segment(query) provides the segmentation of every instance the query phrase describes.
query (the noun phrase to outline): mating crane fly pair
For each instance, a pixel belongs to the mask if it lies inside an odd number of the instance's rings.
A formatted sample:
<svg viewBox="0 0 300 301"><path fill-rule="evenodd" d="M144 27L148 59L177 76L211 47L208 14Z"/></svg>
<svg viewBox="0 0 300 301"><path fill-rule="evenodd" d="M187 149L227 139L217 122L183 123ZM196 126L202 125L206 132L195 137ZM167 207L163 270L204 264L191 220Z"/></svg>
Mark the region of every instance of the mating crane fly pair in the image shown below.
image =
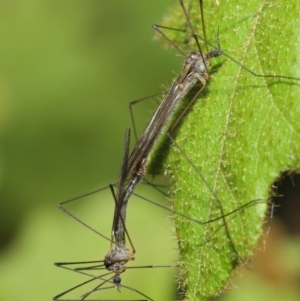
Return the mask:
<svg viewBox="0 0 300 301"><path fill-rule="evenodd" d="M205 30L203 15L203 2L199 0L203 33L203 38L199 37L195 32L190 20L188 12L182 0L179 1L185 16L188 27L192 33L199 51L193 51L187 55L181 72L164 97L156 111L137 141L131 154L129 154L129 145L130 135L127 129L125 133L125 143L119 180L116 186L117 190L115 194L113 185L110 186L115 202L115 206L112 229L111 238L104 237L110 241L110 248L103 260L98 261L80 262L65 262L55 263L59 267L91 277L92 278L63 292L53 298L53 300L63 300L61 297L88 283L93 283L96 281L101 281L93 289L80 296L78 300L84 300L97 291L116 287L119 291L123 288L130 290L149 300L153 299L137 289L121 284L121 275L126 269L127 262L134 260L135 249L129 236L125 225L127 205L130 197L145 175L148 164L148 160L162 134L166 133L173 144L184 154L184 151L176 144L171 135L178 122L197 98L205 87L209 77L208 69L211 65L211 59L219 56L223 54L229 57L227 54L222 52L219 47L214 47L214 49L204 54L199 43L199 39L203 40L207 45L212 45L207 40ZM220 201L213 190L207 184L213 196L220 206L220 217L207 221L200 221L195 217L186 216L181 213L170 209L166 209L185 218L195 223L202 225L221 220L226 229L227 235L234 252L238 258L238 253L235 249L226 221L226 217L242 209L238 208L231 212L224 212ZM175 121L172 118L183 100L192 88L200 82L200 88ZM85 226L91 229L87 224L80 220L64 207L64 205L81 197L79 197L59 204L59 208ZM287 76L273 75L265 75L257 74L243 66L241 67L258 77L274 77L298 80L300 79ZM180 49L171 41L161 29L164 27L157 25L153 25L153 28L165 38L184 55ZM105 268L109 271L99 276L90 275L89 271L96 270L104 270ZM132 250L127 249L126 244L126 236L129 241ZM243 208L253 205L257 200L248 202ZM196 172L203 179L196 166L192 165ZM154 266L163 268L164 266ZM74 265L78 267L70 267Z"/></svg>

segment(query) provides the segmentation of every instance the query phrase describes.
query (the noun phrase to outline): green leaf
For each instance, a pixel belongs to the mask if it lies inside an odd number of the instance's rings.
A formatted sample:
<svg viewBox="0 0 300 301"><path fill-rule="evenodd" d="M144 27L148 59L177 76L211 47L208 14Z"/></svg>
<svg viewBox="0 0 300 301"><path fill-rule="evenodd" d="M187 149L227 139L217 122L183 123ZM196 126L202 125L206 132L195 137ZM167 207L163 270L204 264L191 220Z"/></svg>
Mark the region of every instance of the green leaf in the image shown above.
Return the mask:
<svg viewBox="0 0 300 301"><path fill-rule="evenodd" d="M221 202L224 212L229 213L247 204L252 200L265 199L265 202L258 202L226 217L227 230L223 219L204 225L200 225L181 217L175 217L181 265L180 284L184 291L186 300L209 300L223 292L228 285L230 277L239 263L245 263L250 258L261 235L267 207L267 202L272 184L281 171L299 169L300 140L299 105L300 81L278 78L260 78L254 76L224 56L212 61L211 78L204 90L177 130L175 139L182 151L175 146L171 147L164 163L166 169L165 173L172 178L172 195L175 210L202 221L208 221L221 215L220 206L216 198L200 177L198 171L202 174ZM218 29L221 48L242 64L259 74L271 74L300 77L298 56L299 52L300 26L298 1L231 1L204 1L204 11L207 38L214 45ZM166 34L186 53L197 49L190 30L183 32L167 30ZM184 28L187 22L180 6L177 2L166 18L163 25L175 28ZM199 0L193 0L190 6L185 2L194 29L202 36L199 8ZM161 162L160 151L152 159L152 165ZM196 167L195 169L185 157L183 151Z"/></svg>

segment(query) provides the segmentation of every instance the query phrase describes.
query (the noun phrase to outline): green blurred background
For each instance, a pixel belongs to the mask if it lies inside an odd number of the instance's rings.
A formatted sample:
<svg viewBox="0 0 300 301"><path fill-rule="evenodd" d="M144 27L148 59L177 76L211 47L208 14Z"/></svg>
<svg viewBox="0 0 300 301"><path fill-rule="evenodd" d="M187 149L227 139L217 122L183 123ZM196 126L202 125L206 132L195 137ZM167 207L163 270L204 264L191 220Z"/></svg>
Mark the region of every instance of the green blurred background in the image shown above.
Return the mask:
<svg viewBox="0 0 300 301"><path fill-rule="evenodd" d="M159 22L169 6L175 0L155 1L120 0L108 1L88 0L84 1L44 0L15 1L0 1L0 96L1 115L0 129L1 203L0 300L49 300L55 295L87 278L54 267L53 263L58 261L101 260L108 250L109 244L70 219L56 208L57 203L117 181L122 156L125 128L131 127L128 105L130 101L159 92L163 84L169 84L173 77L173 71L180 71L182 59L165 50L153 39L154 31L150 24ZM171 222L163 211L150 206L131 202L128 215L128 227L137 252L135 265L158 264L172 264L177 255L172 256L176 243L173 238ZM175 287L174 270L126 272L122 278L124 284L131 285L153 297L162 296L162 291L172 298ZM81 204L76 206L76 210L87 216L86 222L93 223L97 230L109 236L112 219L113 205L109 192L105 192L91 205ZM155 105L149 103L134 107L139 130L143 127ZM148 198L157 198L148 192ZM155 287L151 292L146 286Z"/></svg>
<svg viewBox="0 0 300 301"><path fill-rule="evenodd" d="M0 137L1 141L0 158L1 207L0 212L0 300L50 300L55 295L88 278L58 269L52 263L60 261L102 260L108 250L109 244L68 217L56 208L57 203L104 186L117 180L121 161L125 128L131 127L128 105L130 101L159 92L164 84L168 85L181 67L182 59L174 50L165 51L162 46L153 40L154 32L150 25L159 22L174 0L158 1L117 0L109 1L86 0L2 1L0 3L0 94ZM172 223L164 211L134 198L130 201L127 224L136 250L136 262L127 265L170 264L176 262L176 242ZM299 240L294 238L295 244L289 242L276 253L272 242L261 254L279 254L271 263L272 267L281 258L285 271L292 267L291 277L292 289L286 288L280 278L274 283L268 279L265 290L261 276L251 281L252 273L238 284L239 290L231 286L232 292L223 300L246 300L245 296L257 300L287 300L297 300L299 283ZM123 284L135 287L156 300L175 300L175 269L150 269L137 271L129 270L122 277ZM73 205L74 212L81 218L108 236L110 232L113 210L113 202L108 190ZM139 131L143 128L155 106L152 102L134 107ZM121 295L115 290L99 294L93 298L140 298L137 294L123 290ZM161 199L160 195L145 187L139 187L139 193L155 200ZM76 297L88 290L82 290L71 296ZM282 284L283 297L278 293L280 288L278 283ZM273 233L284 233L278 230L273 226ZM282 269L278 269L278 274L282 275Z"/></svg>

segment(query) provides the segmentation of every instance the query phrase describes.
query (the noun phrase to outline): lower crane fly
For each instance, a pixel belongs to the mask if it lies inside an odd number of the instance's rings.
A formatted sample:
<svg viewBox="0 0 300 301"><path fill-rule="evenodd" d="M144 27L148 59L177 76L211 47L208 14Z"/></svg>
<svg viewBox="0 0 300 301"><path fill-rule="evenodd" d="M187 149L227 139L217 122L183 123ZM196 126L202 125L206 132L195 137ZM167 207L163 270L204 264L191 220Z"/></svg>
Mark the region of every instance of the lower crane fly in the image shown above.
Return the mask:
<svg viewBox="0 0 300 301"><path fill-rule="evenodd" d="M97 261L75 262L63 262L55 263L56 266L91 277L92 279L81 283L53 297L53 300L67 300L65 299L61 299L61 297L89 283L99 280L102 282L91 290L80 296L80 298L75 300L85 300L88 296L97 291L110 289L116 287L119 292L122 287L132 291L144 297L148 301L153 299L134 288L127 286L121 284L121 273L125 272L127 262L134 260L135 249L125 226L126 218L126 214L128 199L123 197L126 192L125 184L126 179L128 163L130 132L126 129L125 138L125 143L122 164L119 179L117 186L117 193L115 194L112 185L111 188L115 202L113 222L112 226L111 239L108 238L99 233L103 237L110 241L110 248L103 260ZM93 229L73 215L70 211L66 209L63 205L76 199L73 199L62 203L58 205L64 212L85 226L94 231ZM87 271L98 270L103 270L106 269L110 272L97 276L91 275ZM126 248L126 236L128 239L131 249ZM70 268L70 266L76 265L81 267ZM165 266L154 266L157 267L167 267ZM109 286L104 286L107 284L112 284Z"/></svg>

